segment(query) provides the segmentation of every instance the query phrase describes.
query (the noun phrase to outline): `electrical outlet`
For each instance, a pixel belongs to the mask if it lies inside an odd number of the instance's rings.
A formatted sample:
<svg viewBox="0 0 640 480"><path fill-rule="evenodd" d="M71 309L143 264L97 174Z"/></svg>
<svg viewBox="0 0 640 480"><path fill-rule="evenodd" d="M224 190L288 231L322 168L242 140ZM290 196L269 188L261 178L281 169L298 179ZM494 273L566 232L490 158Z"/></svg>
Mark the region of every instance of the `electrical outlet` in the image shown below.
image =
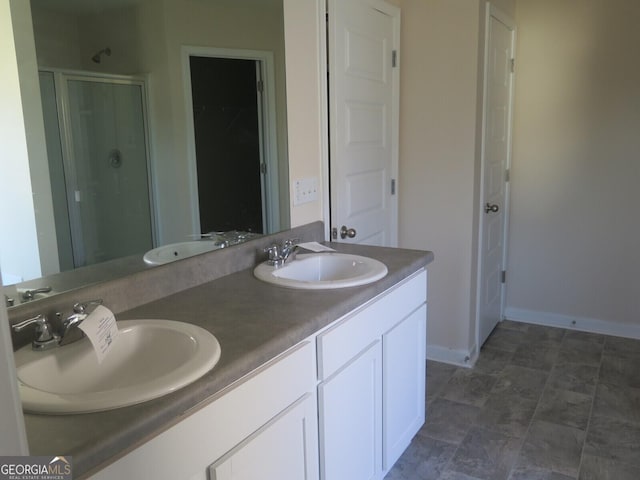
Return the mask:
<svg viewBox="0 0 640 480"><path fill-rule="evenodd" d="M299 205L310 202L316 201L318 197L318 181L317 177L310 177L312 178L298 179L294 181L294 205Z"/></svg>

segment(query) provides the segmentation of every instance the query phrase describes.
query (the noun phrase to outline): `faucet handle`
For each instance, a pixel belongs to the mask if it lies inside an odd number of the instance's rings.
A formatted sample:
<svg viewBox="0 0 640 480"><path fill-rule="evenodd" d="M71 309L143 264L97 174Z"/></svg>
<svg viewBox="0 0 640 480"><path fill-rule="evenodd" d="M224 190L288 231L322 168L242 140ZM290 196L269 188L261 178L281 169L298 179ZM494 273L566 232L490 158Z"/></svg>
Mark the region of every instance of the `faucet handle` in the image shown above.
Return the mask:
<svg viewBox="0 0 640 480"><path fill-rule="evenodd" d="M280 258L281 253L280 252L280 246L277 244L273 244L269 246L264 248L263 251L266 253L268 253L268 257L270 261L276 260Z"/></svg>
<svg viewBox="0 0 640 480"><path fill-rule="evenodd" d="M296 245L300 242L300 238L291 238L293 239L288 239L284 241L284 245L283 243L284 248L290 248Z"/></svg>
<svg viewBox="0 0 640 480"><path fill-rule="evenodd" d="M44 287L33 289L29 289L23 292L22 292L21 296L23 301L25 302L33 300L35 297L35 295L43 293L48 293L52 291L52 287L50 286L46 286Z"/></svg>
<svg viewBox="0 0 640 480"><path fill-rule="evenodd" d="M81 302L76 302L73 306L73 312L76 314L84 314L89 306L96 305L94 306L102 305L103 301L102 299L95 299L97 300L92 300L87 302L79 303Z"/></svg>
<svg viewBox="0 0 640 480"><path fill-rule="evenodd" d="M34 317L24 320L12 326L14 331L19 332L28 326L34 324L36 325L35 329L36 337L32 342L32 348L35 350L45 350L53 346L57 346L60 339L59 336L51 332L51 327L45 315L41 314Z"/></svg>
<svg viewBox="0 0 640 480"><path fill-rule="evenodd" d="M36 316L22 321L13 325L14 331L19 332L26 328L28 326L35 324L38 326L48 325L48 322L44 314L40 314Z"/></svg>
<svg viewBox="0 0 640 480"><path fill-rule="evenodd" d="M5 294L5 305L6 307L10 307L14 306L15 302L15 299Z"/></svg>

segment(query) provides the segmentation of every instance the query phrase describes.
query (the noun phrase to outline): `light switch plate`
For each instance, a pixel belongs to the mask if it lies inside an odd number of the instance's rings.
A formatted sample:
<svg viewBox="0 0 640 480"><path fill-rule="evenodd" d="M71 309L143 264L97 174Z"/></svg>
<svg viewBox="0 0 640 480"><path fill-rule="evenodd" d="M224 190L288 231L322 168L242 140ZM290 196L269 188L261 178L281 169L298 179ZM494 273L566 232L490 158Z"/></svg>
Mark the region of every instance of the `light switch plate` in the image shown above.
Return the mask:
<svg viewBox="0 0 640 480"><path fill-rule="evenodd" d="M311 178L298 179L294 181L294 205L299 205L310 202L316 201L318 197L318 181L317 177L309 177Z"/></svg>

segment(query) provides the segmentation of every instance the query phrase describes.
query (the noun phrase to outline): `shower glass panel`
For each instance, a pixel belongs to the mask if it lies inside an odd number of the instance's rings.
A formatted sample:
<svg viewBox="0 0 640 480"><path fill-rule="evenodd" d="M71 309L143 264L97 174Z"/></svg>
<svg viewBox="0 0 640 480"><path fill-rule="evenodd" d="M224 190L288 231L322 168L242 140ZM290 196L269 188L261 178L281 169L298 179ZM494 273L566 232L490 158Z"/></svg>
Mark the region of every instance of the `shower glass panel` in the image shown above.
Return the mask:
<svg viewBox="0 0 640 480"><path fill-rule="evenodd" d="M145 252L153 247L153 242L147 157L147 147L144 110L143 84L96 78L64 77L64 81L68 106L66 122L67 152L65 160L65 176L71 226L74 263L76 267L88 265L126 256Z"/></svg>

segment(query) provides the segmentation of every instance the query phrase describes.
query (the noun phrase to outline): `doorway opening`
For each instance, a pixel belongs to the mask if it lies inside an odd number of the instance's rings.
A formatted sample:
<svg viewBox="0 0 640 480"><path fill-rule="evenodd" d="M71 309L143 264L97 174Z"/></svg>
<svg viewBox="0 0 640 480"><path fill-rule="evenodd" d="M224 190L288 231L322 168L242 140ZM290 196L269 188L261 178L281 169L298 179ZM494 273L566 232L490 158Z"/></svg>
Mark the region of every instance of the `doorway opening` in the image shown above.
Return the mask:
<svg viewBox="0 0 640 480"><path fill-rule="evenodd" d="M274 122L275 106L268 72L272 70L273 57L270 52L253 52L230 50L186 48L184 55L187 83L187 103L193 192L191 201L195 224L198 228L197 234L235 230L263 234L278 231L280 227L277 153Z"/></svg>

